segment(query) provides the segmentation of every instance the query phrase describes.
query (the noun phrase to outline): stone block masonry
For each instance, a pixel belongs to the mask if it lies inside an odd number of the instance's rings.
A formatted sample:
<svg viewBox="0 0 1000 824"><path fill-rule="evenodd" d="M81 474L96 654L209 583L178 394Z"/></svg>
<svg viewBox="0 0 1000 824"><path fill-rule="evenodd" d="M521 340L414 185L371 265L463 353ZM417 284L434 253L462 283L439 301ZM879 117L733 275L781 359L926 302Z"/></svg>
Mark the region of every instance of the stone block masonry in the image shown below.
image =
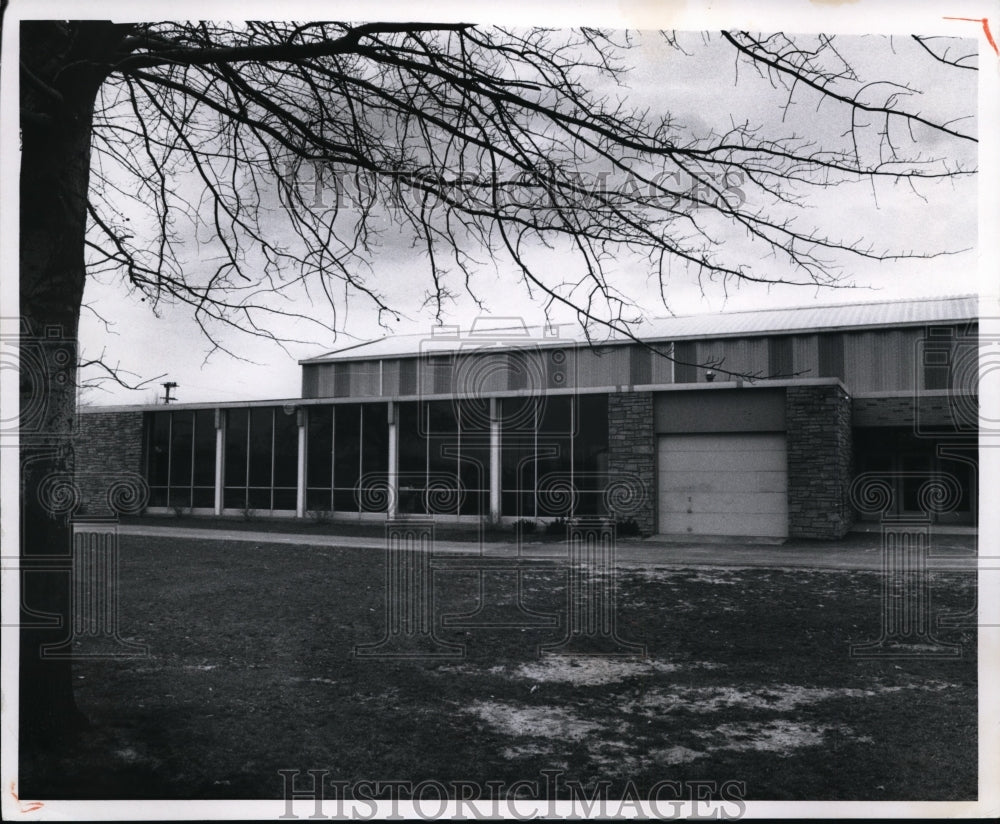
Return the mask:
<svg viewBox="0 0 1000 824"><path fill-rule="evenodd" d="M789 538L839 539L845 535L853 522L853 511L850 505L849 492L852 475L851 399L840 385L788 387L786 394L786 410L789 529Z"/></svg>
<svg viewBox="0 0 1000 824"><path fill-rule="evenodd" d="M143 475L143 412L116 411L111 412L79 413L79 426L74 440L75 462L75 483L80 495L80 505L73 514L77 516L108 517L133 509L140 501L134 495L142 495L144 486L139 477Z"/></svg>
<svg viewBox="0 0 1000 824"><path fill-rule="evenodd" d="M611 483L615 483L618 478L625 480L634 479L638 482L639 489L635 490L637 496L629 512L621 514L622 519L634 518L642 535L650 535L656 532L656 439L654 431L654 415L653 394L649 392L634 393L614 393L608 396L608 432L609 444L608 467Z"/></svg>

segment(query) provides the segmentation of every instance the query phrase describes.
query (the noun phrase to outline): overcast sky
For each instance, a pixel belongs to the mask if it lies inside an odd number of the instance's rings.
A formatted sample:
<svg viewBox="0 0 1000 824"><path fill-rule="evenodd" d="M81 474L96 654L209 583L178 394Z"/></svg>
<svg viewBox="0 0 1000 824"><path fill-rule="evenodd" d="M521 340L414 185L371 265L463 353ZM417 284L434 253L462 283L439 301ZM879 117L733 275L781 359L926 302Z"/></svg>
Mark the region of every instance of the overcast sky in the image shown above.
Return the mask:
<svg viewBox="0 0 1000 824"><path fill-rule="evenodd" d="M878 247L917 252L970 251L929 260L916 259L878 264L858 258L842 258L844 281L860 288L832 291L801 287L774 287L698 282L680 273L667 282L668 306L661 304L658 286L647 281L644 273L623 261L615 282L651 316L771 307L977 292L980 277L975 249L978 208L975 178L918 187L860 185L810 193L808 219L846 239L864 238ZM134 374L129 380L146 380L163 374L180 385L175 393L181 402L297 397L301 388L297 360L383 333L364 306L349 304L343 334L337 339L316 339L313 345L288 345L287 350L245 337L230 341L251 363L237 361L219 352L204 361L211 346L201 339L187 307L161 304L155 317L148 305L125 296L119 278L107 275L90 280L85 298L113 323L111 330L85 310L79 332L85 358L103 353L106 362ZM840 134L843 114L830 107L817 110L804 106L782 115L786 95L744 72L738 83L732 48L718 40L685 33L681 41L688 56L671 49L656 35L644 35L629 57L634 67L620 93L637 106L669 112L692 133L727 129L732 118L786 129L784 133ZM419 306L428 285L425 259L387 226L382 245L370 262L376 280L391 285L402 318L396 329L403 333L430 331L434 313ZM924 89L921 105L925 111L975 112L976 72L949 72L958 83L923 82L929 78L913 75L915 65L901 62L890 69ZM543 321L542 308L531 305L509 272L485 270L475 284L493 316L522 316L530 325ZM149 403L163 390L151 388L134 393L110 385L83 395L88 404ZM466 298L449 307L449 321L467 327L480 312ZM842 41L861 61L869 51L849 36ZM289 337L301 335L301 324L289 327Z"/></svg>

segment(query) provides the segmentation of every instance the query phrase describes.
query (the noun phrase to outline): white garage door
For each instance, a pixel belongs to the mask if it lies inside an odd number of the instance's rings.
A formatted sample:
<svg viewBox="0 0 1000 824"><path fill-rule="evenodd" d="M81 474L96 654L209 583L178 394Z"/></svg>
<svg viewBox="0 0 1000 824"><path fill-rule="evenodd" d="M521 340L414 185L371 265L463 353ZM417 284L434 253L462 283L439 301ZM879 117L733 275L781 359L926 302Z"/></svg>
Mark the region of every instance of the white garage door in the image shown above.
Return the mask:
<svg viewBox="0 0 1000 824"><path fill-rule="evenodd" d="M659 508L659 532L663 534L730 535L773 537L787 537L787 477L785 435L777 433L752 433L660 436L658 451Z"/></svg>

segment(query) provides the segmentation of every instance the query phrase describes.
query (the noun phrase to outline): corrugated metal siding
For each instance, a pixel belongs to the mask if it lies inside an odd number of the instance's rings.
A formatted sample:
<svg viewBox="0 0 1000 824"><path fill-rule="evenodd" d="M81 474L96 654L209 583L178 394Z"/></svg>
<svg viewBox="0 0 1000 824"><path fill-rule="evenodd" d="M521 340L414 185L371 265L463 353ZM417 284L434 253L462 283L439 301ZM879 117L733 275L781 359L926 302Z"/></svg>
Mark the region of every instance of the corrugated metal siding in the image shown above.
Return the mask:
<svg viewBox="0 0 1000 824"><path fill-rule="evenodd" d="M307 399L319 397L317 389L318 373L323 367L319 365L313 365L309 366L303 366L302 373L302 397Z"/></svg>
<svg viewBox="0 0 1000 824"><path fill-rule="evenodd" d="M637 328L638 335L646 339L673 340L687 338L756 335L828 328L832 329L865 326L889 326L903 324L935 324L973 320L978 317L978 300L975 295L958 297L761 310L654 319ZM428 335L398 335L384 338L334 351L303 363L331 360L360 360L418 354ZM485 345L501 344L521 338L544 341L543 345L586 345L582 330L572 324L559 324L559 340L543 334L541 329L521 330L519 335L496 333L483 337ZM454 335L453 349L468 348L476 340L475 336ZM435 349L449 348L449 338L438 340Z"/></svg>
<svg viewBox="0 0 1000 824"><path fill-rule="evenodd" d="M653 354L652 359L652 382L655 384L665 384L674 382L674 371L672 361L664 357L659 357ZM661 346L657 350L668 355L672 353L673 347Z"/></svg>
<svg viewBox="0 0 1000 824"><path fill-rule="evenodd" d="M350 364L350 396L357 397L378 396L380 392L379 382L379 361L364 361Z"/></svg>
<svg viewBox="0 0 1000 824"><path fill-rule="evenodd" d="M582 387L595 387L623 385L629 383L629 356L627 347L606 347L602 349L581 349L577 351L577 375L578 385Z"/></svg>
<svg viewBox="0 0 1000 824"><path fill-rule="evenodd" d="M467 397L476 397L481 392L494 392L507 390L507 360L506 353L490 353L485 355L460 355L456 361L456 391Z"/></svg>
<svg viewBox="0 0 1000 824"><path fill-rule="evenodd" d="M399 394L399 375L400 369L398 360L386 360L382 362L382 396L391 397Z"/></svg>
<svg viewBox="0 0 1000 824"><path fill-rule="evenodd" d="M844 356L845 384L856 393L897 390L908 391L916 388L919 378L915 371L917 346L923 335L923 329L862 332L844 335Z"/></svg>
<svg viewBox="0 0 1000 824"><path fill-rule="evenodd" d="M818 344L817 335L795 335L793 339L793 369L798 377L807 378L814 378L818 376Z"/></svg>
<svg viewBox="0 0 1000 824"><path fill-rule="evenodd" d="M321 364L315 366L315 377L314 381L315 393L314 397L333 397L334 393L334 364Z"/></svg>

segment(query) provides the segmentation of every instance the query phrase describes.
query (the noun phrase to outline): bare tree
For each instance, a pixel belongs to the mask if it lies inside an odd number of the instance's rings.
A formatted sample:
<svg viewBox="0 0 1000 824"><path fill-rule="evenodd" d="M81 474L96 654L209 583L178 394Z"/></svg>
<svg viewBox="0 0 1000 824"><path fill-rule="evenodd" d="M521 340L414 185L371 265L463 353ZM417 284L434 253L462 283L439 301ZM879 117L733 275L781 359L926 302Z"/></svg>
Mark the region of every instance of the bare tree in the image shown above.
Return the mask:
<svg viewBox="0 0 1000 824"><path fill-rule="evenodd" d="M723 32L709 38L731 49L733 75L752 71L769 82L787 104L823 105L843 124L835 134L764 133L747 121L697 135L669 116L633 110L614 91L629 62L630 35L598 31L511 30L460 24L346 23L138 24L47 21L21 23L21 308L25 347L74 349L87 272L115 272L142 300L186 303L215 347L226 349L226 327L273 338L272 321L293 314L335 331L343 298L368 301L387 322L396 310L390 284L374 280L368 270L381 216L426 252L429 300L439 310L461 289L476 294L474 273L497 259L546 307L569 307L589 332L611 329L630 336L642 310L614 284L609 264L626 253L644 261L661 288L671 265L698 277L769 283L836 284L835 254L878 259L943 252L889 249L803 222L794 209L801 189L880 179L914 185L971 174L975 122L925 112L908 85L865 76L834 38ZM68 542L66 528L37 495L45 475L70 464L75 374L71 363L60 381L22 371L23 554ZM22 632L22 726L32 737L65 731L74 712L68 665L40 663L36 651L54 632L40 629ZM872 41L892 59L925 60L940 74L964 73L976 64L956 40ZM42 576L24 591L29 606L66 615L66 592ZM351 186L352 209L336 198L321 204L296 170L317 168L328 187ZM717 243L719 226L733 228L770 258L760 266ZM532 262L538 249L555 249L567 257L557 273ZM327 314L303 313L296 299L306 292L327 306ZM192 233L207 244L195 254L182 245ZM601 185L610 174L629 185ZM684 51L675 35L664 33L667 43Z"/></svg>

